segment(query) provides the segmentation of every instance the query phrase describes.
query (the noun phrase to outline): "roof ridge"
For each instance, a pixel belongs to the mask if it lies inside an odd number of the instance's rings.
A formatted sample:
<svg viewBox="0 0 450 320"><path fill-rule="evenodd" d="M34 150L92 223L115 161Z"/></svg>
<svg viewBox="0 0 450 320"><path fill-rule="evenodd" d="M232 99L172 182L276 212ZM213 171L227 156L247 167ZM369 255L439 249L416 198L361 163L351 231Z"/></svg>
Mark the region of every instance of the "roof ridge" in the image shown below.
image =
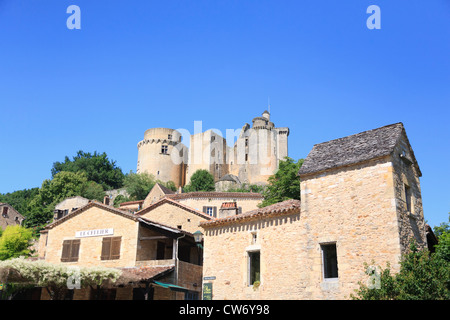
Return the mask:
<svg viewBox="0 0 450 320"><path fill-rule="evenodd" d="M402 122L398 122L396 123L395 123L372 129L345 136L341 137L315 144L313 146L329 143L334 142L345 139L353 137L359 135L365 134L367 133L376 131L387 128L387 127L391 127L399 125L401 125L403 128L404 126Z"/></svg>
<svg viewBox="0 0 450 320"><path fill-rule="evenodd" d="M169 203L185 209L190 211L193 213L209 219L212 217L196 209L186 205L174 200L169 197L163 197L163 198L154 203L153 203L149 206L140 210L135 213L136 216L140 216L145 213L150 211L165 203Z"/></svg>

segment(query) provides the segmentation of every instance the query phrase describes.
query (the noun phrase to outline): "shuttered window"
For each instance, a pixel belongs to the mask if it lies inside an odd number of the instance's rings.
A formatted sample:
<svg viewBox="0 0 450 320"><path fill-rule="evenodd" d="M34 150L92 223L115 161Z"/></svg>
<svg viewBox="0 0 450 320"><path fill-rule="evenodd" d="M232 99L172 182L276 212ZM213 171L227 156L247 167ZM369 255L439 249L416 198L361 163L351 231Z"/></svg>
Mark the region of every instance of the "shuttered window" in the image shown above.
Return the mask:
<svg viewBox="0 0 450 320"><path fill-rule="evenodd" d="M203 212L208 215L214 217L214 218L217 217L217 207L213 207L205 206L203 208Z"/></svg>
<svg viewBox="0 0 450 320"><path fill-rule="evenodd" d="M74 262L78 261L80 244L80 240L78 239L76 240L64 240L63 243L61 262Z"/></svg>
<svg viewBox="0 0 450 320"><path fill-rule="evenodd" d="M104 237L102 243L102 247L101 260L109 260L120 259L120 255L121 237Z"/></svg>

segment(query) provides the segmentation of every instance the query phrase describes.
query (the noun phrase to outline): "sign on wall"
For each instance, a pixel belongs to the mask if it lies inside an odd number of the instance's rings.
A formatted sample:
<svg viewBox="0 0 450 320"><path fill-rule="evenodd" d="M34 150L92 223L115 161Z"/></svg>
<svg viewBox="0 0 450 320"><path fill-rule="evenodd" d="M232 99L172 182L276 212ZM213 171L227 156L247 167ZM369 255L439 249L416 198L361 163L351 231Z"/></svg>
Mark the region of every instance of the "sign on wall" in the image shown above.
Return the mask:
<svg viewBox="0 0 450 320"><path fill-rule="evenodd" d="M102 236L113 235L114 233L114 229L112 228L109 228L105 229L100 229L92 230L78 231L76 232L75 237L79 238L84 237L89 237Z"/></svg>
<svg viewBox="0 0 450 320"><path fill-rule="evenodd" d="M212 300L212 292L213 284L211 283L204 283L203 286L203 300Z"/></svg>

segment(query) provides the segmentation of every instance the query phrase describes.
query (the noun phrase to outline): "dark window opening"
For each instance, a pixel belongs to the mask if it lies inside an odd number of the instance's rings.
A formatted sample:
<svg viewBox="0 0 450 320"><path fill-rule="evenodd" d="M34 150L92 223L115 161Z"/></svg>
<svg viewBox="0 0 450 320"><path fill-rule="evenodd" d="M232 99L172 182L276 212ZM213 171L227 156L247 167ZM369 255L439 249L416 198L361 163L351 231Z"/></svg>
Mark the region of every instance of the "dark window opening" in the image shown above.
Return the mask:
<svg viewBox="0 0 450 320"><path fill-rule="evenodd" d="M336 244L327 244L325 245L321 245L322 252L323 266L323 271L324 279L337 278L338 278L338 268L337 257Z"/></svg>
<svg viewBox="0 0 450 320"><path fill-rule="evenodd" d="M256 281L260 281L260 254L259 250L254 252L250 252L248 253L249 257L249 285L253 285Z"/></svg>
<svg viewBox="0 0 450 320"><path fill-rule="evenodd" d="M405 190L405 196L406 208L408 212L411 212L411 198L412 200L411 193L411 188L405 184L404 188Z"/></svg>

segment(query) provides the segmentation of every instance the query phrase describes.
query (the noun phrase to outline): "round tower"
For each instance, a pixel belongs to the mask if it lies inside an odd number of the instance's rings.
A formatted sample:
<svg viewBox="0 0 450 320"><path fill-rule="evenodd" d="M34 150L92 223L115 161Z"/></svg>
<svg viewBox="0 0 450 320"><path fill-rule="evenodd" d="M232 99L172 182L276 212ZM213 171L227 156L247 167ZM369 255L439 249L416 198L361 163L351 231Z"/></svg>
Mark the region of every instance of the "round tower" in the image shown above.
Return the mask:
<svg viewBox="0 0 450 320"><path fill-rule="evenodd" d="M177 188L184 185L185 181L185 159L187 155L186 148L181 142L182 136L177 130L166 128L152 128L145 131L143 140L138 143L138 152L137 173L142 173L146 172L152 174L156 179L164 182L173 181Z"/></svg>

